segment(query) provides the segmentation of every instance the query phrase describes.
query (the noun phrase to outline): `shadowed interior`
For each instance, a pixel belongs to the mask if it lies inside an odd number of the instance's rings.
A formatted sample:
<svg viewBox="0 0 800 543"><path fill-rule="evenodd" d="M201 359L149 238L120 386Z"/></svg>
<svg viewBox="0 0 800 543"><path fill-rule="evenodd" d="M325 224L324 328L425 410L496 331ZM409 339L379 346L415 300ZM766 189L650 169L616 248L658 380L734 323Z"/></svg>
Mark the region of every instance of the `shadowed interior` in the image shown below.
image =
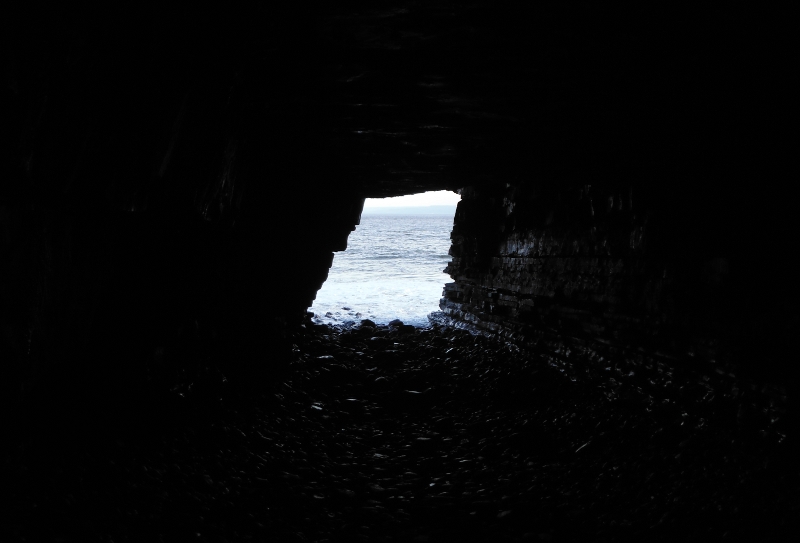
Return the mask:
<svg viewBox="0 0 800 543"><path fill-rule="evenodd" d="M3 72L0 207L0 315L4 424L24 441L44 427L57 434L70 424L107 428L121 421L158 420L164 405L202 379L225 385L243 397L284 385L301 353L328 356L321 344L335 336L310 324L305 313L360 217L364 199L455 189L462 195L453 223L450 277L439 304L449 326L468 328L561 362L567 374L582 368L567 352L633 352L681 370L687 383L704 374L778 398L787 428L793 428L798 384L792 345L798 322L791 255L794 205L779 165L789 146L780 137L787 88L780 32L768 32L767 15L738 8L681 13L677 8L533 7L500 9L487 2L336 3L323 9L295 7L201 8L191 14L118 9L11 14ZM474 363L489 372L509 360L499 355L495 364L477 357ZM352 340L343 332L336 346Z"/></svg>

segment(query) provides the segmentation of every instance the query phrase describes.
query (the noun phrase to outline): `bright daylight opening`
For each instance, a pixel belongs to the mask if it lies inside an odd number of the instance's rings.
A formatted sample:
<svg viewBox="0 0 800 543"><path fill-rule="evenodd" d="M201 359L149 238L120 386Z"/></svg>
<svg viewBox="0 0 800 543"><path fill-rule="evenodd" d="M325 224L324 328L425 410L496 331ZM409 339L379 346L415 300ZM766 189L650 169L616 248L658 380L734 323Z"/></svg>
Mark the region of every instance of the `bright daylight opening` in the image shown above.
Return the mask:
<svg viewBox="0 0 800 543"><path fill-rule="evenodd" d="M341 324L356 323L368 318L380 325L396 319L417 326L428 326L428 314L439 310L438 306L444 286L451 279L443 271L449 261L450 238L456 206L461 196L449 191L438 191L399 197L366 200L360 225L350 234L346 251L336 253L327 279L318 293L310 310L315 314L314 322L329 324Z"/></svg>

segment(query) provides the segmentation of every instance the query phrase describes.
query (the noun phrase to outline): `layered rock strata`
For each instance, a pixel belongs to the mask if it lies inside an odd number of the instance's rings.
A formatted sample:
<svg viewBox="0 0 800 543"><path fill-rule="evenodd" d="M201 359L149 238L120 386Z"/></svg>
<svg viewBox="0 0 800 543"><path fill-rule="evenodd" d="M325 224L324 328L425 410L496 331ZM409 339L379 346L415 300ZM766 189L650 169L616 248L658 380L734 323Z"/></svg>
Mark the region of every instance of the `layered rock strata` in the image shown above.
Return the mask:
<svg viewBox="0 0 800 543"><path fill-rule="evenodd" d="M792 320L785 308L778 314L765 308L773 302L744 285L757 277L764 277L766 270L753 268L754 260L739 253L729 234L737 229L742 243L753 242L755 254L764 254L765 246L758 247L754 233L742 231L728 222L737 200L710 189L694 189L695 199L676 198L673 191L689 187L675 185L599 182L590 186L564 183L560 187L533 182L508 183L505 187L477 186L464 188L453 223L451 261L446 270L455 281L446 285L440 307L447 315L484 329L525 340L550 334L632 345L676 356L747 371L756 356L761 370L786 377L793 372L781 359L788 345L781 319Z"/></svg>

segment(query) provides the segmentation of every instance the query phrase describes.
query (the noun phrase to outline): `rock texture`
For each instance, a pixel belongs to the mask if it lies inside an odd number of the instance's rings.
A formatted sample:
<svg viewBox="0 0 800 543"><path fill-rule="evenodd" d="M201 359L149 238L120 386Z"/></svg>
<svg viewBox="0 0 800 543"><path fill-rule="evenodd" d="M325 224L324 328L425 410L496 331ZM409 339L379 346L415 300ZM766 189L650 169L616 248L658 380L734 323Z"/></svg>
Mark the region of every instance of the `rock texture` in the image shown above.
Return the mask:
<svg viewBox="0 0 800 543"><path fill-rule="evenodd" d="M446 285L440 307L450 317L527 342L547 334L637 346L706 364L721 364L729 371L751 372L753 357L760 357L760 376L773 382L794 375L794 369L783 362L789 344L785 331L792 320L788 307L765 309L769 303L761 291L750 289L750 283L766 271L752 267L753 253L745 257L721 232L730 211L686 201L676 214L676 187L630 183L610 184L602 181L593 185L548 187L532 182L509 183L504 187L469 187L463 190L452 231L451 263L446 270L455 281ZM741 232L739 243L755 242L752 232ZM775 309L781 312L783 324L776 322Z"/></svg>
<svg viewBox="0 0 800 543"><path fill-rule="evenodd" d="M794 320L786 304L745 285L769 273L755 265L755 255L764 255L765 246L758 247L759 235L735 226L732 209L742 204L738 195L725 194L711 186L694 186L694 202L674 195L682 186L599 180L591 185L565 182L557 186L522 180L502 187L482 185L465 188L455 216L450 254L454 258L446 270L455 281L446 285L440 307L450 317L524 341L551 334L640 347L694 360L699 364L722 364L729 371L740 371L772 380L794 377L794 369L784 363L789 343L785 332ZM752 372L753 357L760 357L758 372ZM765 223L782 219L759 217Z"/></svg>
<svg viewBox="0 0 800 543"><path fill-rule="evenodd" d="M453 227L452 261L446 270L456 282L447 284L441 306L447 314L493 331L504 331L510 335L547 329L569 333L629 340L634 337L644 341L661 333L673 311L674 270L669 263L648 258L650 210L640 201L635 202L633 187L615 194L602 187L588 185L575 189L567 187L551 192L540 190L532 184L509 185L505 191L493 194L472 190L463 191Z"/></svg>

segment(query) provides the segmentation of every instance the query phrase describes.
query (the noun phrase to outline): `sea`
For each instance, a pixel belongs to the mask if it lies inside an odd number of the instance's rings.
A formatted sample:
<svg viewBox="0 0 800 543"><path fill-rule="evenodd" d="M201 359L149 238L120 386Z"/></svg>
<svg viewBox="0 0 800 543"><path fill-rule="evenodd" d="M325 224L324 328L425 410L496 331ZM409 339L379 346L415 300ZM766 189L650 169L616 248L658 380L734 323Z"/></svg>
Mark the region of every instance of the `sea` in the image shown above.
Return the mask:
<svg viewBox="0 0 800 543"><path fill-rule="evenodd" d="M429 314L438 312L444 284L453 280L443 271L452 258L448 254L454 214L444 215L363 215L360 224L349 236L347 250L336 253L327 279L317 294L310 311L314 313L313 321L319 324L350 326L367 318L378 324L385 324L396 319L415 326L424 327L430 325Z"/></svg>

